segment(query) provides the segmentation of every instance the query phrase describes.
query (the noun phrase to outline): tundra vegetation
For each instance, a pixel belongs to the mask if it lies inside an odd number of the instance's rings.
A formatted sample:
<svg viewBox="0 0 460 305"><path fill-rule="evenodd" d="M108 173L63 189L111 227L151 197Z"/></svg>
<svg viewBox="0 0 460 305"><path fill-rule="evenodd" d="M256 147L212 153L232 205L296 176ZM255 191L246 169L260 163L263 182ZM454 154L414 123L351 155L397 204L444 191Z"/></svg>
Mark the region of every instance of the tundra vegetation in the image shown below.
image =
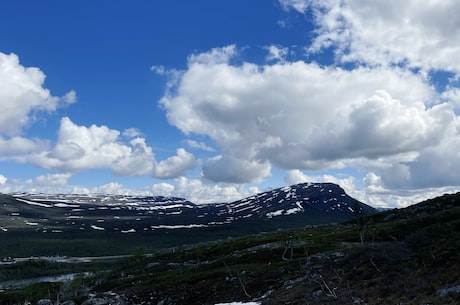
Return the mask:
<svg viewBox="0 0 460 305"><path fill-rule="evenodd" d="M57 274L91 271L91 276L79 277L73 281L56 283L39 283L26 287L5 290L0 293L0 304L42 303L48 300L54 304L70 301L76 304L211 304L239 301L268 304L460 304L460 193L432 199L407 208L387 211L335 225L305 226L294 229L287 229L230 238L222 238L228 231L215 233L221 239L170 247L140 247L132 251L130 256L110 262L67 264L36 262L27 262L0 266L1 278L17 279L27 277L49 275L52 269Z"/></svg>

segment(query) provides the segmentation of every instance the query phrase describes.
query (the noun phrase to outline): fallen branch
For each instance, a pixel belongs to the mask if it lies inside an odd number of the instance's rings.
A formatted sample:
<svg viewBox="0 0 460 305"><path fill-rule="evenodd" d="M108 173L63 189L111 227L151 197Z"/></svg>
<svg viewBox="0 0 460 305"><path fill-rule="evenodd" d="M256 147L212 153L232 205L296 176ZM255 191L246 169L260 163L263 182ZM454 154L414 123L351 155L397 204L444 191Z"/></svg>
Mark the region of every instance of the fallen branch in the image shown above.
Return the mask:
<svg viewBox="0 0 460 305"><path fill-rule="evenodd" d="M243 291L248 298L252 298L251 297L248 293L246 289L245 285L241 277L241 274L245 271L243 271L239 274L238 275L238 279L242 287Z"/></svg>
<svg viewBox="0 0 460 305"><path fill-rule="evenodd" d="M374 267L379 273L383 273L382 272L377 266L373 260L373 257L371 257L370 260L371 263Z"/></svg>

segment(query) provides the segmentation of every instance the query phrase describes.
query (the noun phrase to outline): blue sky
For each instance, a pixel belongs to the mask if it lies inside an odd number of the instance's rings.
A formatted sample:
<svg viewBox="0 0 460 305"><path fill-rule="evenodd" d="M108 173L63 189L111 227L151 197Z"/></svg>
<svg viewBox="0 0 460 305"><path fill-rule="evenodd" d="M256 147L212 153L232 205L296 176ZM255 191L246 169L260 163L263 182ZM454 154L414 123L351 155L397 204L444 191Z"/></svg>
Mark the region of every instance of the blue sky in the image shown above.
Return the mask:
<svg viewBox="0 0 460 305"><path fill-rule="evenodd" d="M3 1L0 19L0 192L107 193L181 196L198 203L235 200L269 188L307 181L331 181L339 184L351 195L374 206L403 206L447 192L458 191L460 183L460 154L459 86L460 22L455 14L460 8L456 1L431 1L422 5L416 1L371 1L345 0L163 1L24 1Z"/></svg>

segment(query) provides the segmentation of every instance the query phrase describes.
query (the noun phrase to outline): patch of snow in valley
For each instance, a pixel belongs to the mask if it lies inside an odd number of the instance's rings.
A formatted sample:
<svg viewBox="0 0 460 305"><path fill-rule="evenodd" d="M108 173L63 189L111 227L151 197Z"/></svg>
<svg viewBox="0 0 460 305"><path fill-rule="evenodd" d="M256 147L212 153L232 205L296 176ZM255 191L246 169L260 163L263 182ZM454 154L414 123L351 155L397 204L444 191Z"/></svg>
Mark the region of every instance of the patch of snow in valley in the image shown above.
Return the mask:
<svg viewBox="0 0 460 305"><path fill-rule="evenodd" d="M286 211L284 215L288 215L295 214L299 212L303 211L303 208L294 208L290 209L286 210Z"/></svg>
<svg viewBox="0 0 460 305"><path fill-rule="evenodd" d="M42 207L51 208L54 206L45 204L32 201L20 198L16 198L17 201L20 201L27 204L32 205L38 206Z"/></svg>
<svg viewBox="0 0 460 305"><path fill-rule="evenodd" d="M81 208L79 207L81 206L72 204L64 203L60 202L60 203L53 204L54 207L63 208Z"/></svg>
<svg viewBox="0 0 460 305"><path fill-rule="evenodd" d="M301 205L301 201L297 201L296 204L299 209L303 210L303 206Z"/></svg>
<svg viewBox="0 0 460 305"><path fill-rule="evenodd" d="M226 221L224 222L209 222L208 225L214 226L216 225L220 225L229 224L232 222L230 221ZM207 227L209 226L205 226L203 227Z"/></svg>
<svg viewBox="0 0 460 305"><path fill-rule="evenodd" d="M284 192L289 192L291 188L290 186L287 186L280 189L280 190Z"/></svg>
<svg viewBox="0 0 460 305"><path fill-rule="evenodd" d="M174 229L191 228L200 228L207 227L207 225L199 224L191 224L187 225L154 225L150 227L153 229Z"/></svg>
<svg viewBox="0 0 460 305"><path fill-rule="evenodd" d="M274 195L268 198L263 200L263 203L269 202L275 199L276 197L276 195Z"/></svg>
<svg viewBox="0 0 460 305"><path fill-rule="evenodd" d="M63 275L53 276L48 276L30 279L13 280L2 282L0 284L0 289L16 289L32 285L33 284L47 282L68 282L73 280L77 277L82 277L80 276L87 277L93 274L89 272L85 272L83 273L76 273Z"/></svg>
<svg viewBox="0 0 460 305"><path fill-rule="evenodd" d="M234 302L230 303L219 303L214 305L260 305L260 303L258 302L249 302L245 303L239 302Z"/></svg>
<svg viewBox="0 0 460 305"><path fill-rule="evenodd" d="M241 202L240 203L233 206L233 207L231 208L236 209L240 207L245 206L249 203L251 202L248 200L246 200Z"/></svg>
<svg viewBox="0 0 460 305"><path fill-rule="evenodd" d="M178 215L182 214L183 211L181 210L182 211L178 211L166 213L166 215Z"/></svg>
<svg viewBox="0 0 460 305"><path fill-rule="evenodd" d="M91 225L91 228L95 230L102 230L100 231L105 230L105 228L94 225Z"/></svg>
<svg viewBox="0 0 460 305"><path fill-rule="evenodd" d="M283 214L284 210L277 210L277 211L266 213L266 217L271 218L277 216L281 216Z"/></svg>
<svg viewBox="0 0 460 305"><path fill-rule="evenodd" d="M252 209L254 206L252 205L248 205L248 206L235 210L233 210L233 213L236 213L234 214L238 213L243 212L243 211Z"/></svg>
<svg viewBox="0 0 460 305"><path fill-rule="evenodd" d="M137 231L134 229L130 229L128 230L123 230L120 232L125 234L128 233L134 233Z"/></svg>

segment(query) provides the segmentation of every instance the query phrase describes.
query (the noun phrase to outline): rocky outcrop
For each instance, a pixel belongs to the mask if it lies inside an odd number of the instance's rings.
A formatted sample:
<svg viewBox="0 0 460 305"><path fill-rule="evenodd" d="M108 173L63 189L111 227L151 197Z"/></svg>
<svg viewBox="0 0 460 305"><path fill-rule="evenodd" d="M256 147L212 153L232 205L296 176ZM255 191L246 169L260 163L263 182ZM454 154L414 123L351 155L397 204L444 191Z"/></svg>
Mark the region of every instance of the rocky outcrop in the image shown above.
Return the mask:
<svg viewBox="0 0 460 305"><path fill-rule="evenodd" d="M460 296L460 285L458 286L457 286L441 289L437 290L436 294L441 297L449 297L449 296L453 297Z"/></svg>

